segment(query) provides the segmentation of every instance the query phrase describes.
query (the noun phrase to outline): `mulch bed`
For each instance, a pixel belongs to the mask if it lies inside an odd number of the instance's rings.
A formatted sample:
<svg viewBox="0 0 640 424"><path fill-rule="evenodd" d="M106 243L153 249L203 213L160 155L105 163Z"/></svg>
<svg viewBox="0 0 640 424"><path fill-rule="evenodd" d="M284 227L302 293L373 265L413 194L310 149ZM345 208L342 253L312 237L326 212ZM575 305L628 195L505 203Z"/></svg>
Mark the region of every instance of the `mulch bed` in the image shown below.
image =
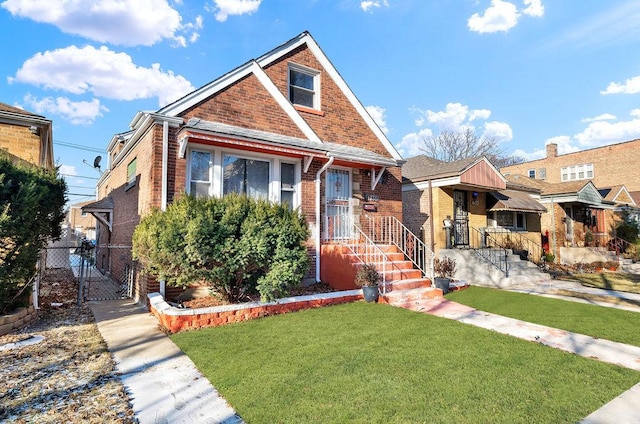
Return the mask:
<svg viewBox="0 0 640 424"><path fill-rule="evenodd" d="M37 423L137 423L129 399L115 370L115 364L97 328L93 315L87 305L77 306L77 282L70 270L52 270L46 274L41 286L39 319L19 332L0 337L0 346L31 338L37 335L43 336L44 340L40 343L0 351L0 422Z"/></svg>

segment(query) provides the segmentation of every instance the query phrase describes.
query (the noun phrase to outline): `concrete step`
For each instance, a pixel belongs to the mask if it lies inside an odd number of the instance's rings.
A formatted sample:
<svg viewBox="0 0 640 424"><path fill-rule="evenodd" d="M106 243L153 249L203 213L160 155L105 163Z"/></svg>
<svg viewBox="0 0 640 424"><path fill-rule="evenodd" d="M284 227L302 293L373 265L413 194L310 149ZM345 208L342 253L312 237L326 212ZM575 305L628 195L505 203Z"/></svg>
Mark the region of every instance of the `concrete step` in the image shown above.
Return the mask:
<svg viewBox="0 0 640 424"><path fill-rule="evenodd" d="M408 279L392 281L387 283L387 287L386 289L388 292L395 291L414 289L414 288L431 287L431 281L426 278L417 278L415 279Z"/></svg>
<svg viewBox="0 0 640 424"><path fill-rule="evenodd" d="M422 277L421 271L413 268L409 269L397 269L393 268L383 273L386 281L390 281L412 279L418 279Z"/></svg>
<svg viewBox="0 0 640 424"><path fill-rule="evenodd" d="M442 290L434 287L422 287L405 290L395 290L381 296L383 302L396 306L403 307L407 307L410 305L425 299L430 299L439 298L443 296Z"/></svg>

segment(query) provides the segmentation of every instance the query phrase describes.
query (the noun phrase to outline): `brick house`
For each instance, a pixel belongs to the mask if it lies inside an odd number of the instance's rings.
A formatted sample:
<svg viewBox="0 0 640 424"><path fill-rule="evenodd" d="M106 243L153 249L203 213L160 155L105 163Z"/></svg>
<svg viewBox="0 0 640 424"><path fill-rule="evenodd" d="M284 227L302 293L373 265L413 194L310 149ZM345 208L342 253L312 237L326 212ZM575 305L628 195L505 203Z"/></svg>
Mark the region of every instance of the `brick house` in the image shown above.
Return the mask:
<svg viewBox="0 0 640 424"><path fill-rule="evenodd" d="M236 192L277 202L287 202L306 216L312 235L307 243L310 265L307 282L323 281L336 286L353 286L353 280L320 274L325 262L333 260L334 253L323 250L352 237L353 224L362 225L373 215L390 216L400 221L402 215L401 180L402 158L307 31L263 55L242 65L155 112L140 112L132 119L129 130L115 135L108 144L108 167L98 182L98 201L82 208L98 219L98 250L103 246L130 246L132 234L140 219L154 207L163 209L184 192L202 196L222 196L227 193ZM98 266L115 274L132 267L130 251L113 254L98 251ZM142 273L136 280L133 297L143 301L148 293L159 291L170 299L176 292Z"/></svg>
<svg viewBox="0 0 640 424"><path fill-rule="evenodd" d="M52 121L44 117L4 103L0 103L0 150L3 150L14 156L32 164L48 169L53 169L54 165L53 160L52 125Z"/></svg>
<svg viewBox="0 0 640 424"><path fill-rule="evenodd" d="M522 243L540 246L540 214L546 210L535 198L539 192L535 188L513 187L485 157L463 159L451 162L445 162L422 155L408 159L403 168L403 219L406 226L413 232L421 235L425 242L435 252L448 248L460 247L483 248L489 236L497 243L502 244L517 238Z"/></svg>
<svg viewBox="0 0 640 424"><path fill-rule="evenodd" d="M514 186L539 189L539 202L547 208L547 212L543 213L541 219L541 231L548 240L548 250L563 262L568 263L574 262L574 258L583 257L589 248L605 248L613 236L611 231L622 219L620 211L624 208L634 208L635 202L624 185L602 189L598 189L591 180L551 183L522 175L510 174L505 177ZM576 259L579 263L585 261Z"/></svg>
<svg viewBox="0 0 640 424"><path fill-rule="evenodd" d="M634 140L576 152L558 155L558 146L554 143L547 144L545 158L530 161L501 168L500 170L504 175L517 174L552 183L591 180L597 188L613 187L623 185L631 192L640 192L640 174L637 170L637 158L640 151L640 139Z"/></svg>
<svg viewBox="0 0 640 424"><path fill-rule="evenodd" d="M78 203L69 206L66 219L68 227L72 231L74 236L80 238L84 237L88 240L95 240L96 234L96 221L95 217L85 211L81 208L95 202L93 201L86 201Z"/></svg>

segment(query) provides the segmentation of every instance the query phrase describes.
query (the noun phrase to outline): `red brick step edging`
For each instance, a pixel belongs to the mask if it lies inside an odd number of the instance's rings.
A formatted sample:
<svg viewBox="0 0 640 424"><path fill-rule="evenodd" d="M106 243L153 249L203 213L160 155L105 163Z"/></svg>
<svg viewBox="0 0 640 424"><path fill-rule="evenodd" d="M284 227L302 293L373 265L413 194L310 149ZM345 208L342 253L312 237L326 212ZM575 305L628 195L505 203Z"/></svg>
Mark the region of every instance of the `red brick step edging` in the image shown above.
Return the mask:
<svg viewBox="0 0 640 424"><path fill-rule="evenodd" d="M280 299L274 302L257 302L192 309L181 309L169 305L159 293L152 293L148 295L150 310L160 322L161 326L171 333L194 329L219 326L267 316L332 305L347 303L363 299L362 290L350 290L337 292L286 298Z"/></svg>

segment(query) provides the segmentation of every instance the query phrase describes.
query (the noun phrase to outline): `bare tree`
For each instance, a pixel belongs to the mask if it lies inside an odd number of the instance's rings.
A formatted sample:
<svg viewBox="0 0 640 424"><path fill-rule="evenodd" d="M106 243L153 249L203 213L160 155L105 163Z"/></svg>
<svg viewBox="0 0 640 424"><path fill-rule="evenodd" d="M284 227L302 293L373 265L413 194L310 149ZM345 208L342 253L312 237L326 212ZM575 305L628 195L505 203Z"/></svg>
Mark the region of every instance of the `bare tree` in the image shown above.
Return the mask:
<svg viewBox="0 0 640 424"><path fill-rule="evenodd" d="M478 136L472 128L468 128L457 132L448 130L444 130L437 135L424 138L420 150L424 151L427 156L447 162L474 157L485 156L497 167L505 166L523 162L525 159L514 156L505 156L497 141L492 137L484 137Z"/></svg>

